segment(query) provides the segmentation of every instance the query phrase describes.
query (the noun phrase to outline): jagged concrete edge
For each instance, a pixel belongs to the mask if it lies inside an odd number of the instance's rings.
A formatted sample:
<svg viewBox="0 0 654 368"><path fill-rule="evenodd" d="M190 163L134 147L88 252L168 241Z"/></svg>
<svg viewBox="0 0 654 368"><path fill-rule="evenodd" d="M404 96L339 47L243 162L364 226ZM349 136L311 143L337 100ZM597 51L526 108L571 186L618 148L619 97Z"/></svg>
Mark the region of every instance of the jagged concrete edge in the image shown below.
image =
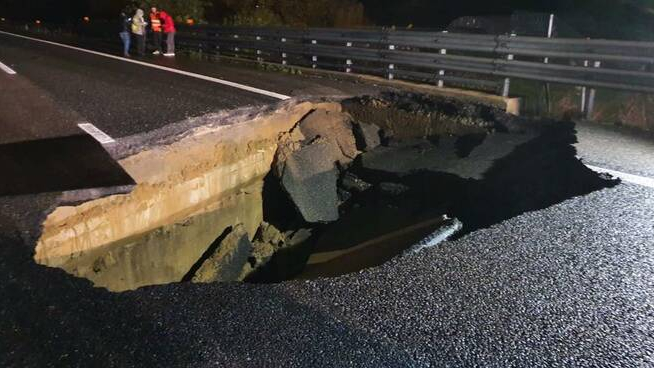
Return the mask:
<svg viewBox="0 0 654 368"><path fill-rule="evenodd" d="M306 102L338 102L342 100L343 96L306 96L300 98L298 97L276 103L260 105L252 105L230 109L224 109L171 123L157 129L117 139L116 143L105 147L111 156L116 160L120 160L148 149L158 146L169 145L192 135L200 128L212 128L237 124L252 120L264 116L282 108Z"/></svg>
<svg viewBox="0 0 654 368"><path fill-rule="evenodd" d="M72 206L78 204L92 200L109 196L114 195L127 194L131 192L136 185L135 183L130 185L117 186L111 187L89 188L66 191L62 192L58 199L58 205Z"/></svg>

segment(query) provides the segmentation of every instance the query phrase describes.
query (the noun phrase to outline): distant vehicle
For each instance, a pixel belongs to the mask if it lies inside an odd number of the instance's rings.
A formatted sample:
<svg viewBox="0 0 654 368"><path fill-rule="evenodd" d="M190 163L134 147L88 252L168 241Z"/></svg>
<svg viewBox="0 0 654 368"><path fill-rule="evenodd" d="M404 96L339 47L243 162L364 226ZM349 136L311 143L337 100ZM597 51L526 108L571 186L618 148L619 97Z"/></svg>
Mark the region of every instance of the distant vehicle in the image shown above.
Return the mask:
<svg viewBox="0 0 654 368"><path fill-rule="evenodd" d="M446 28L447 31L453 33L478 34L506 34L511 32L511 16L465 16L456 19L449 24Z"/></svg>
<svg viewBox="0 0 654 368"><path fill-rule="evenodd" d="M481 34L497 35L514 33L520 36L547 37L550 14L545 13L525 12L515 12L510 15L495 15L473 16L466 16L458 18L451 22L446 28L447 31L452 33ZM555 17L552 37L570 37L577 38L582 37L578 31L560 19Z"/></svg>

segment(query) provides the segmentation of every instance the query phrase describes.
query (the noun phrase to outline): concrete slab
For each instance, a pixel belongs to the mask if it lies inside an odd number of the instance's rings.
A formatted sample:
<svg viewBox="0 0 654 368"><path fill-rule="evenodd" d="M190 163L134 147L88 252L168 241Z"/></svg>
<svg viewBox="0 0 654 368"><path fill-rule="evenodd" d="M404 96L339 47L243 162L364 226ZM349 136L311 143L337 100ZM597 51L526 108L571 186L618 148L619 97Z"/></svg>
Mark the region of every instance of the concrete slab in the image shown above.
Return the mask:
<svg viewBox="0 0 654 368"><path fill-rule="evenodd" d="M305 147L293 153L286 162L282 180L282 185L288 193L305 220L312 223L321 222L328 222L337 220L339 216L338 211L339 200L337 194L337 187L338 171L333 163L323 158L333 156L333 146L328 142L322 141Z"/></svg>
<svg viewBox="0 0 654 368"><path fill-rule="evenodd" d="M354 128L355 137L357 141L357 148L363 151L369 151L377 147L381 144L380 131L381 130L377 125L361 122L357 122L354 124Z"/></svg>
<svg viewBox="0 0 654 368"><path fill-rule="evenodd" d="M192 279L192 282L201 283L239 281L252 251L252 244L249 240L247 232L243 225L237 225L219 244L215 252L205 260Z"/></svg>
<svg viewBox="0 0 654 368"><path fill-rule="evenodd" d="M300 123L300 130L305 138L306 142L311 142L317 138L321 138L327 141L335 147L335 150L340 151L340 155L336 159L343 164L349 164L359 153L357 149L356 142L350 117L346 114L340 112L328 111L324 109L317 109L303 119Z"/></svg>

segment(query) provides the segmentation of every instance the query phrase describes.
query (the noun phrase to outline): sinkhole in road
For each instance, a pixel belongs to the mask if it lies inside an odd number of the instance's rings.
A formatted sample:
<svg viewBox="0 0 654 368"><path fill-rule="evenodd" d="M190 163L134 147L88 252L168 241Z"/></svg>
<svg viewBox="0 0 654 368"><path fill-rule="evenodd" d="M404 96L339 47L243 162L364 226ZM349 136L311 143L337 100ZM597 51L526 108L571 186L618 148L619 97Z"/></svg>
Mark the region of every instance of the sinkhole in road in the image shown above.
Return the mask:
<svg viewBox="0 0 654 368"><path fill-rule="evenodd" d="M389 92L376 96L363 96L340 101L290 102L264 113L244 115L237 124L207 124L180 139L123 158L120 163L139 183L132 193L95 200L75 206L58 208L46 221L34 256L38 263L59 268L113 291L124 291L144 286L177 282L209 283L241 281L259 283L337 276L381 265L390 259L489 226L525 212L535 210L615 184L587 169L576 157L574 124L564 122L531 120L510 115L491 105L428 95Z"/></svg>

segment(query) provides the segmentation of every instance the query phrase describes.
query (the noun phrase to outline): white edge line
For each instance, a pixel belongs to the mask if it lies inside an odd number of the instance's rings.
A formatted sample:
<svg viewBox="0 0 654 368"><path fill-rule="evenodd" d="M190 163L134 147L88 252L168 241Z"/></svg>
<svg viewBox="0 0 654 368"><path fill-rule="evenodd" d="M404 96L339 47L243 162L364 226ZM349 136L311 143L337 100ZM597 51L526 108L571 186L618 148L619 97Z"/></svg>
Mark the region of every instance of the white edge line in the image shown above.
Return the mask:
<svg viewBox="0 0 654 368"><path fill-rule="evenodd" d="M1 62L0 63L0 68L8 74L13 75L17 74L16 72L6 65Z"/></svg>
<svg viewBox="0 0 654 368"><path fill-rule="evenodd" d="M100 143L104 144L115 143L115 140L94 125L90 123L81 123L77 126L87 133Z"/></svg>
<svg viewBox="0 0 654 368"><path fill-rule="evenodd" d="M590 169L596 172L601 173L605 173L621 179L623 181L651 188L654 188L654 179L637 175L631 174L626 173L614 170L607 169L590 165L585 165Z"/></svg>
<svg viewBox="0 0 654 368"><path fill-rule="evenodd" d="M0 31L0 34L3 34L33 41L62 47L77 51L89 53L95 55L122 61L166 71L178 74L208 81L259 94L274 98L281 100L286 100L291 98L291 96L281 94L253 87L225 80L185 71L168 67L156 65L146 62L135 60L95 51L58 43L30 37L2 31Z"/></svg>

